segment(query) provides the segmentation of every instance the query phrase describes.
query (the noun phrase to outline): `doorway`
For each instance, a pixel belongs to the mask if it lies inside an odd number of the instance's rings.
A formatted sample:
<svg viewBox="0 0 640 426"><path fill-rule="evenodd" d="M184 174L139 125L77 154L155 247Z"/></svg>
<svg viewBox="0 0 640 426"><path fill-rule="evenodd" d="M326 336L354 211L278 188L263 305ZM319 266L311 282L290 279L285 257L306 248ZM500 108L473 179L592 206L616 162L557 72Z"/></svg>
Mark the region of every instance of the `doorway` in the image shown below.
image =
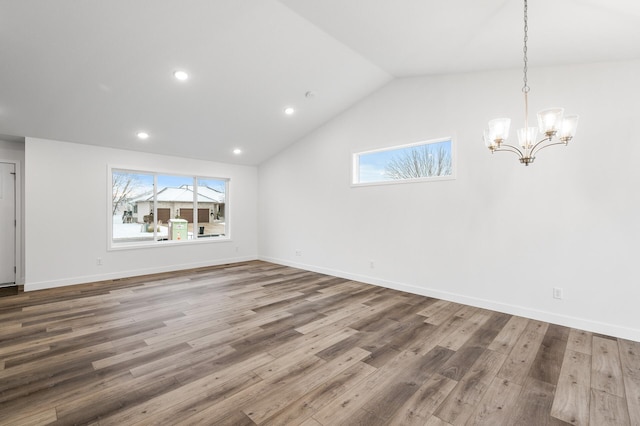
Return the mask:
<svg viewBox="0 0 640 426"><path fill-rule="evenodd" d="M16 286L16 181L16 166L12 163L0 162L0 287Z"/></svg>

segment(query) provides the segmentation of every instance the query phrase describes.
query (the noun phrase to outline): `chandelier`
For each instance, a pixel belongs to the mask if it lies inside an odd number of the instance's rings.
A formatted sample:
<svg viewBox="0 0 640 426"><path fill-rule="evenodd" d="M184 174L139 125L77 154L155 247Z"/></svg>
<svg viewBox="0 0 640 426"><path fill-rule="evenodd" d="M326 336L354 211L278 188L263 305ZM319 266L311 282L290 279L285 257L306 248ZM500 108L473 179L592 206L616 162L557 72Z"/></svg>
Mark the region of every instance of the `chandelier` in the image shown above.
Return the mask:
<svg viewBox="0 0 640 426"><path fill-rule="evenodd" d="M525 110L525 126L517 131L520 148L506 143L509 135L509 130L511 122L510 118L497 118L489 121L488 128L484 132L484 141L489 150L493 153L502 151L515 153L519 157L519 161L527 166L535 160L535 155L544 148L555 145L566 145L574 137L578 120L578 115L564 115L564 108L548 108L537 113L538 127L529 127L528 116L528 95L530 90L527 79L528 63L527 53L528 31L528 7L527 0L524 0L524 57L523 80L524 84L522 90L524 96ZM543 139L536 141L539 132Z"/></svg>

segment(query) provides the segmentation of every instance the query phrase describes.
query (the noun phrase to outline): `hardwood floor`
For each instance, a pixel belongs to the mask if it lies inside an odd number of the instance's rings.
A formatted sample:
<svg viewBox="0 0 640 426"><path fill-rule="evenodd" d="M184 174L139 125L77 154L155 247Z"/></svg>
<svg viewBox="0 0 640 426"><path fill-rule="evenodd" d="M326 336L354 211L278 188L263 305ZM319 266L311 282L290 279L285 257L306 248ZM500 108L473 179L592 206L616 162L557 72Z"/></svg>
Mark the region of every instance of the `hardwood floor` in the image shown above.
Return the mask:
<svg viewBox="0 0 640 426"><path fill-rule="evenodd" d="M640 344L537 321L387 289L259 261L47 290L0 298L0 425L88 424L103 425L153 424L158 425L204 424L219 425L529 425L640 425Z"/></svg>

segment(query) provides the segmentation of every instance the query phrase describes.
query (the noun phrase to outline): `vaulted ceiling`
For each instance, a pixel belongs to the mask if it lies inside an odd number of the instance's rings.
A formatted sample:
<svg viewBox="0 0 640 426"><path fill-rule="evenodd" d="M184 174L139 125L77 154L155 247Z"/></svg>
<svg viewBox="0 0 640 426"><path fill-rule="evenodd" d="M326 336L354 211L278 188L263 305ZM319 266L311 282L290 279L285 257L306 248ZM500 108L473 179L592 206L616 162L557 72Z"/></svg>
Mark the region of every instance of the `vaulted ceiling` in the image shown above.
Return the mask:
<svg viewBox="0 0 640 426"><path fill-rule="evenodd" d="M257 165L397 77L522 67L523 2L514 0L461 0L457 1L401 0L0 0L0 135L12 137L37 137L241 164ZM640 59L640 3L636 0L529 0L529 59L532 66ZM172 76L175 70L187 71L190 79L180 82ZM144 141L137 138L139 130L151 135ZM292 115L283 114L287 106L296 109ZM243 150L241 155L232 154L235 147Z"/></svg>

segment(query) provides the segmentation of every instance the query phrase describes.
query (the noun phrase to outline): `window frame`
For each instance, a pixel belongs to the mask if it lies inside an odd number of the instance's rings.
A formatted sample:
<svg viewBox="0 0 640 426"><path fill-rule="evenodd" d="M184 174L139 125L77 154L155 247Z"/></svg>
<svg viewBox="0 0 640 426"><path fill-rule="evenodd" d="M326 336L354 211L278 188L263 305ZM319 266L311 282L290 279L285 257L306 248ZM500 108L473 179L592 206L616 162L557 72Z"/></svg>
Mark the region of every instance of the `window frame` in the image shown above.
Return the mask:
<svg viewBox="0 0 640 426"><path fill-rule="evenodd" d="M457 169L457 156L456 141L454 136L450 136L433 139L428 139L410 143L387 146L379 148L357 151L352 151L350 185L353 187L360 187L384 185L391 185L452 180L456 179ZM435 176L414 178L402 179L394 179L369 182L359 182L360 176L360 156L370 154L388 151L400 150L413 147L442 143L449 142L451 154L451 174L444 176Z"/></svg>
<svg viewBox="0 0 640 426"><path fill-rule="evenodd" d="M230 198L231 177L218 177L195 174L191 175L177 172L155 171L109 165L107 169L107 250L111 251L146 248L171 247L177 245L208 244L232 241L231 232L231 203ZM195 185L202 180L213 180L225 182L224 207L225 235L208 238L197 237L194 221L192 234L195 238L182 240L157 239L158 216L157 185L159 176L180 177L190 178ZM113 239L113 172L121 172L150 175L153 179L153 204L154 228L152 239L147 240L119 243ZM194 215L198 213L197 192L194 190L193 205Z"/></svg>

